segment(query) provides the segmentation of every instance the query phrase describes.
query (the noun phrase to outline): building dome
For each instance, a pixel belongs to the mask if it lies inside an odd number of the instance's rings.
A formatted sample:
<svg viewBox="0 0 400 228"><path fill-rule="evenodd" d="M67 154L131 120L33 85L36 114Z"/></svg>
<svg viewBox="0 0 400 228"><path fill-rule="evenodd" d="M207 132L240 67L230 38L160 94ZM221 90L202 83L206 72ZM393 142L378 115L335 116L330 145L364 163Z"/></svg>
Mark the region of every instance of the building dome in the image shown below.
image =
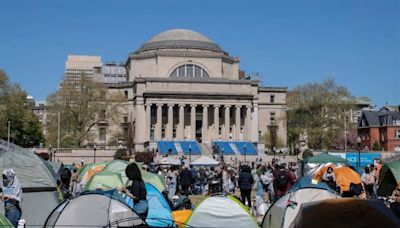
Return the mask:
<svg viewBox="0 0 400 228"><path fill-rule="evenodd" d="M158 34L142 45L136 52L140 52L161 49L195 49L208 50L220 52L224 52L220 47L208 38L200 33L191 30L183 29L172 29Z"/></svg>

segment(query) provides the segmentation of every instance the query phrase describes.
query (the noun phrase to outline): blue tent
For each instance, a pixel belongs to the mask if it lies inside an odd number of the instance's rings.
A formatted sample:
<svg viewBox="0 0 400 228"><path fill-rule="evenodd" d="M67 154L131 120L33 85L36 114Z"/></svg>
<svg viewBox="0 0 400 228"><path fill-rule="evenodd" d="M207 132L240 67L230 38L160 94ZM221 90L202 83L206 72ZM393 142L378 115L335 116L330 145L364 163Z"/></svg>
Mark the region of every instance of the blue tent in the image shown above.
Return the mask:
<svg viewBox="0 0 400 228"><path fill-rule="evenodd" d="M171 213L171 209L167 201L159 190L151 184L145 183L147 194L148 205L149 207L146 222L149 226L154 227L176 227L172 217ZM125 200L131 208L133 205L133 200L126 195Z"/></svg>

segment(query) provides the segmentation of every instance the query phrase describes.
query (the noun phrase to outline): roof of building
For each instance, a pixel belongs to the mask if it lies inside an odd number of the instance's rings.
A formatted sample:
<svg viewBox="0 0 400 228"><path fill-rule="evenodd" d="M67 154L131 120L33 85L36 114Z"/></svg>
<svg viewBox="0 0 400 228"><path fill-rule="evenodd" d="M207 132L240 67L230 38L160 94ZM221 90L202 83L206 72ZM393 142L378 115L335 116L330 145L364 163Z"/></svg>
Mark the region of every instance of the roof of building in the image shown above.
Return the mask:
<svg viewBox="0 0 400 228"><path fill-rule="evenodd" d="M377 111L363 110L362 115L362 119L365 119L366 121L365 126L362 126L362 121L360 121L359 126L362 127L377 127L381 126L392 125L387 123L391 122L394 118L392 117L397 116L395 117L400 116L400 112L386 111ZM388 118L386 118L386 123L381 123L380 118L380 117L384 117L382 116L388 116Z"/></svg>
<svg viewBox="0 0 400 228"><path fill-rule="evenodd" d="M400 112L400 105L385 105L385 107L384 105L382 109L381 107L381 111L389 111L396 112Z"/></svg>
<svg viewBox="0 0 400 228"><path fill-rule="evenodd" d="M200 33L191 30L183 29L171 29L158 34L153 37L148 41L141 46L135 53L146 51L161 49L196 49L207 50L226 53L218 45L208 38Z"/></svg>

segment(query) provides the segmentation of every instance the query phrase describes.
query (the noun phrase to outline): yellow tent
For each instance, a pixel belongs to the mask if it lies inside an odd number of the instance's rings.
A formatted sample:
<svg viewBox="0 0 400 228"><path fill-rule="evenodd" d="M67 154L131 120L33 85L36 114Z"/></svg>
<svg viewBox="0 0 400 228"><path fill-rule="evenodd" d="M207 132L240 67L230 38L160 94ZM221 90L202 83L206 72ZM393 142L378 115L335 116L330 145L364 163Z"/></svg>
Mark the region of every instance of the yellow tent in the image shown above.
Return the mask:
<svg viewBox="0 0 400 228"><path fill-rule="evenodd" d="M172 211L171 213L174 221L176 225L180 228L185 227L185 223L190 216L191 216L192 212L192 210L179 210L175 211Z"/></svg>
<svg viewBox="0 0 400 228"><path fill-rule="evenodd" d="M350 185L351 183L356 184L362 184L361 177L357 172L348 167L337 167L333 165L322 167L319 171L314 177L314 179L318 180L322 180L322 178L323 174L327 171L328 167L332 167L334 173L336 177L336 183L340 186L340 190L343 194L343 191L349 191L350 189Z"/></svg>

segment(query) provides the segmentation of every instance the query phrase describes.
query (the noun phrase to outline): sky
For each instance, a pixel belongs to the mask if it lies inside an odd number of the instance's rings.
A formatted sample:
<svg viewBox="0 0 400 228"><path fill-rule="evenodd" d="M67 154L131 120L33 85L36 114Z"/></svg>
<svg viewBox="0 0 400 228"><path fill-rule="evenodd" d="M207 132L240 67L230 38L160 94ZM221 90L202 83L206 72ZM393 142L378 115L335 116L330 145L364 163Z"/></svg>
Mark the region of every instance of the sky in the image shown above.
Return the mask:
<svg viewBox="0 0 400 228"><path fill-rule="evenodd" d="M56 90L63 75L67 54L100 55L103 61L125 62L130 52L134 51L153 36L168 29L181 28L195 30L210 38L231 55L240 57L240 68L248 73L260 73L264 86L286 86L291 89L298 85L313 82L320 82L331 76L340 85L346 86L354 96L369 96L378 107L387 104L400 104L400 2L395 0L291 0L230 1L202 0L161 0L157 1L103 0L51 0L19 1L2 1L0 8L0 68L6 71L12 82L19 83L27 92L38 100L45 100L48 95Z"/></svg>

